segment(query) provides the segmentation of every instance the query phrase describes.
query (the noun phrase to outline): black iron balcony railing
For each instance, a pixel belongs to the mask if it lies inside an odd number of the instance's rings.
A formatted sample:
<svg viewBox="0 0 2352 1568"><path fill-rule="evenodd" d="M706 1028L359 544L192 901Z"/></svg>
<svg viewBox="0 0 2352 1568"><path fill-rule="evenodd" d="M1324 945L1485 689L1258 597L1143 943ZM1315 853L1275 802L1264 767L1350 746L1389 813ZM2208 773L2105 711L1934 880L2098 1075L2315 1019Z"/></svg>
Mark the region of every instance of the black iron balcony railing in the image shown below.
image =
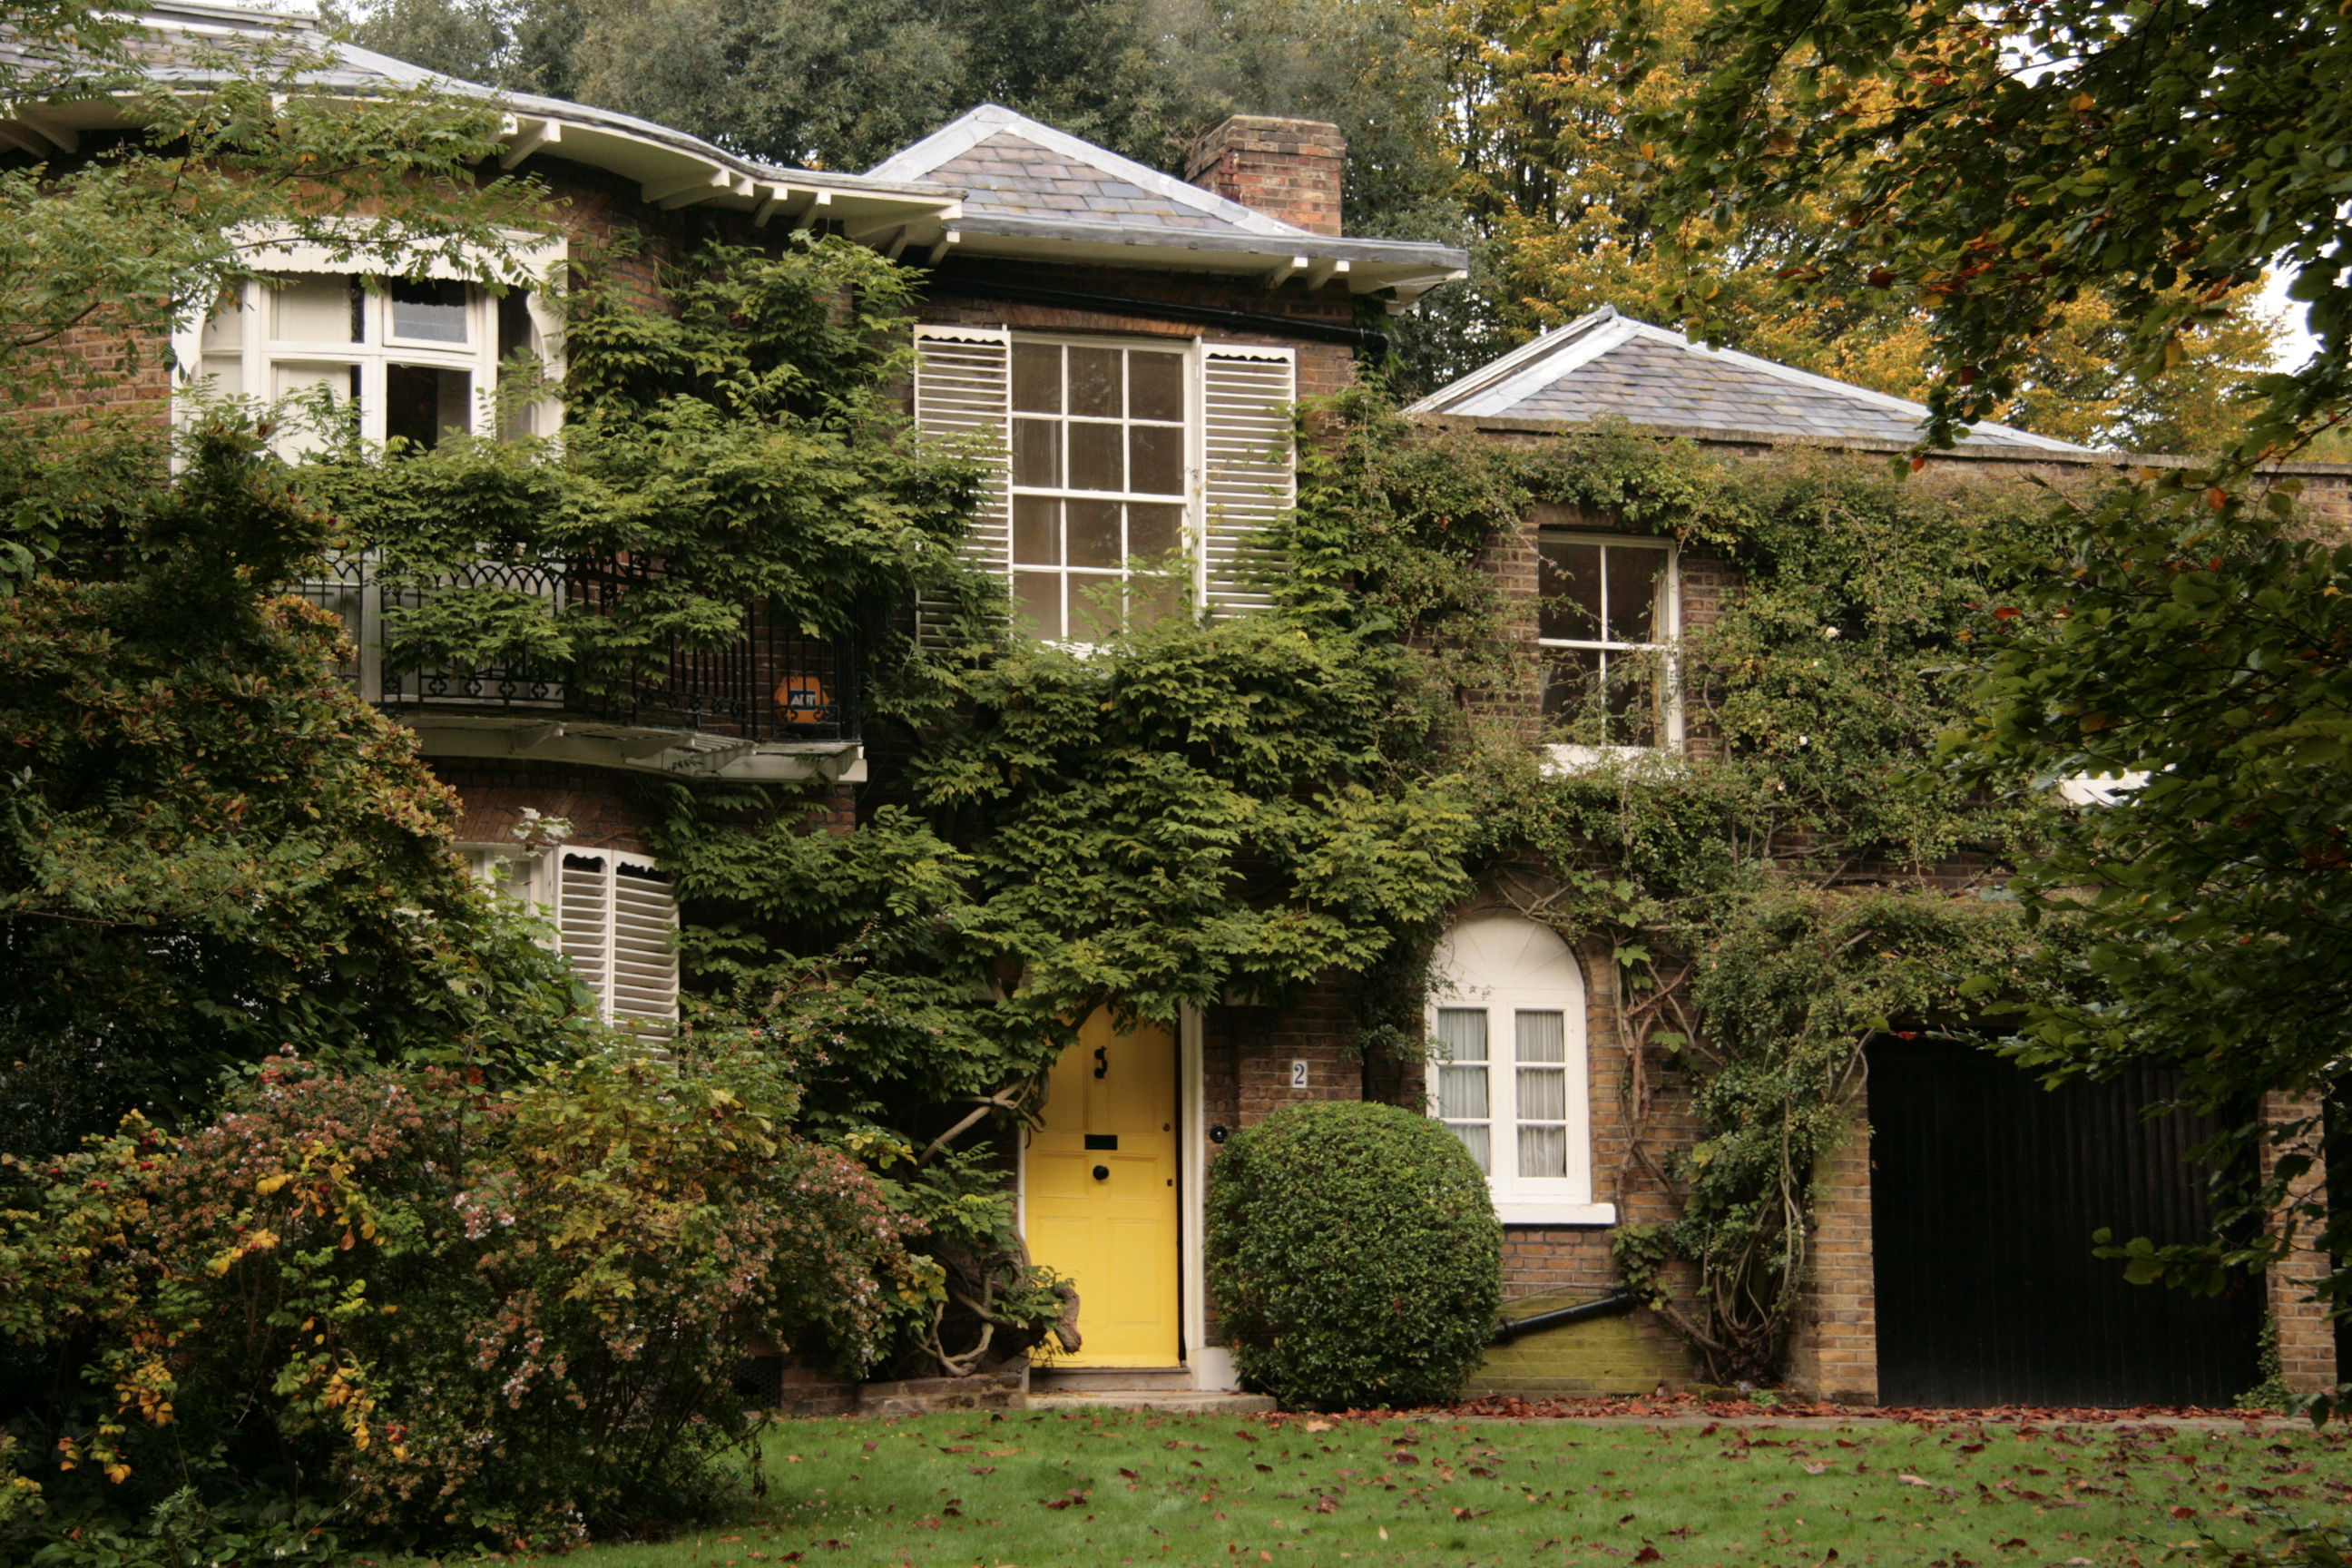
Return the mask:
<svg viewBox="0 0 2352 1568"><path fill-rule="evenodd" d="M301 584L300 595L341 616L352 637L356 657L344 671L367 699L388 710L576 719L650 731L669 730L756 742L839 742L859 738L860 672L855 641L814 639L778 626L764 605L743 609L736 637L714 649L676 642L638 655L632 675L592 691L555 672L525 665L408 668L395 655L400 617L457 588L495 587L543 602L551 617L562 613L611 614L655 576L651 568L631 562L484 563L427 586L384 581L364 559L337 561L332 578Z"/></svg>

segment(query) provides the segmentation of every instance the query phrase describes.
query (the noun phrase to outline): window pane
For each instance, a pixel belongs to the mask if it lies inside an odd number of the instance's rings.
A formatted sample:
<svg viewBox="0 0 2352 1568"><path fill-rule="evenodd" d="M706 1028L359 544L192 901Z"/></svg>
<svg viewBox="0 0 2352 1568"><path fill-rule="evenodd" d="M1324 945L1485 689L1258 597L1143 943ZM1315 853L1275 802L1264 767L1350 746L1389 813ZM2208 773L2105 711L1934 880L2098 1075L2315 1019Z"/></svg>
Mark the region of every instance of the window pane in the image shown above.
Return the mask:
<svg viewBox="0 0 2352 1568"><path fill-rule="evenodd" d="M1491 1174L1490 1140L1489 1130L1486 1125L1457 1125L1451 1129L1470 1153L1482 1173Z"/></svg>
<svg viewBox="0 0 2352 1568"><path fill-rule="evenodd" d="M1181 506L1131 502L1128 508L1128 552L1131 557L1156 558L1179 548L1181 542L1182 513Z"/></svg>
<svg viewBox="0 0 2352 1568"><path fill-rule="evenodd" d="M1542 637L1597 641L1601 637L1601 550L1597 544L1548 540L1539 545L1539 634Z"/></svg>
<svg viewBox="0 0 2352 1568"><path fill-rule="evenodd" d="M541 353L541 342L529 310L530 293L520 289L511 289L497 300L498 333L498 356L501 362L519 353L536 354Z"/></svg>
<svg viewBox="0 0 2352 1568"><path fill-rule="evenodd" d="M341 275L313 276L287 279L281 287L269 289L273 338L282 341L341 344L362 342L362 294L355 279Z"/></svg>
<svg viewBox="0 0 2352 1568"><path fill-rule="evenodd" d="M219 396L234 396L243 394L243 360L236 353L205 354L201 360L198 374L210 381L212 391Z"/></svg>
<svg viewBox="0 0 2352 1568"><path fill-rule="evenodd" d="M1446 1065L1440 1068L1439 1098L1441 1118L1483 1120L1489 1114L1488 1071L1486 1067L1472 1065Z"/></svg>
<svg viewBox="0 0 2352 1568"><path fill-rule="evenodd" d="M1107 641L1119 633L1123 618L1124 584L1119 575L1109 574L1073 574L1068 578L1068 604L1069 637L1072 641L1093 644Z"/></svg>
<svg viewBox="0 0 2352 1568"><path fill-rule="evenodd" d="M1116 568L1120 564L1124 554L1120 536L1120 504L1115 501L1073 500L1066 503L1068 564L1084 567Z"/></svg>
<svg viewBox="0 0 2352 1568"><path fill-rule="evenodd" d="M1635 746L1654 746L1657 742L1657 657L1651 653L1613 654L1609 655L1605 683L1607 721L1610 743Z"/></svg>
<svg viewBox="0 0 2352 1568"><path fill-rule="evenodd" d="M1069 414L1118 418L1122 414L1121 354L1120 350L1071 347L1068 351L1069 387Z"/></svg>
<svg viewBox="0 0 2352 1568"><path fill-rule="evenodd" d="M1061 488L1060 424L1050 420L1017 419L1013 420L1013 483L1043 488Z"/></svg>
<svg viewBox="0 0 2352 1568"><path fill-rule="evenodd" d="M1062 578L1055 573L1015 573L1013 576L1014 624L1024 632L1047 640L1060 640L1064 632L1061 602Z"/></svg>
<svg viewBox="0 0 2352 1568"><path fill-rule="evenodd" d="M391 334L399 339L462 344L469 341L467 285L459 281L430 279L415 282L398 279L390 285Z"/></svg>
<svg viewBox="0 0 2352 1568"><path fill-rule="evenodd" d="M1517 1059L1521 1062L1562 1063L1566 1062L1564 1014L1557 1011L1518 1011L1516 1016L1516 1037Z"/></svg>
<svg viewBox="0 0 2352 1568"><path fill-rule="evenodd" d="M1459 1062L1482 1062L1487 1059L1487 1015L1483 1009L1441 1008L1437 1010L1436 1037L1441 1047L1440 1059Z"/></svg>
<svg viewBox="0 0 2352 1568"><path fill-rule="evenodd" d="M207 353L236 350L242 346L247 315L237 293L233 290L225 294L206 320L201 337L201 351Z"/></svg>
<svg viewBox="0 0 2352 1568"><path fill-rule="evenodd" d="M1655 641L1656 607L1666 554L1663 550L1610 546L1605 552L1605 574L1607 581L1608 640L1641 643Z"/></svg>
<svg viewBox="0 0 2352 1568"><path fill-rule="evenodd" d="M1566 1089L1567 1076L1564 1069L1552 1068L1521 1068L1517 1072L1517 1116L1523 1122L1564 1121L1567 1114Z"/></svg>
<svg viewBox="0 0 2352 1568"><path fill-rule="evenodd" d="M1138 419L1181 421L1183 417L1183 358L1179 354L1132 351L1129 355L1129 417Z"/></svg>
<svg viewBox="0 0 2352 1568"><path fill-rule="evenodd" d="M1122 429L1118 424L1071 423L1066 426L1069 447L1068 488L1076 489L1117 490L1125 489Z"/></svg>
<svg viewBox="0 0 2352 1568"><path fill-rule="evenodd" d="M1057 414L1062 412L1061 363L1062 351L1059 346L1015 342L1012 356L1012 407L1022 412Z"/></svg>
<svg viewBox="0 0 2352 1568"><path fill-rule="evenodd" d="M1056 565L1061 564L1060 520L1060 502L1047 498L1017 495L1013 500L1013 560L1019 564Z"/></svg>
<svg viewBox="0 0 2352 1568"><path fill-rule="evenodd" d="M1588 706L1599 694L1605 655L1596 649L1563 649L1546 652L1543 716L1549 722L1567 724L1587 715Z"/></svg>
<svg viewBox="0 0 2352 1568"><path fill-rule="evenodd" d="M1180 426L1135 426L1129 428L1130 467L1128 489L1138 493L1181 494L1183 480L1184 430Z"/></svg>
<svg viewBox="0 0 2352 1568"><path fill-rule="evenodd" d="M1128 613L1130 628L1139 630L1154 625L1179 612L1184 601L1184 584L1165 575L1144 574L1130 578L1128 584Z"/></svg>
<svg viewBox="0 0 2352 1568"><path fill-rule="evenodd" d="M1565 1128L1521 1126L1518 1130L1519 1174L1524 1178L1564 1179L1567 1174L1567 1136Z"/></svg>
<svg viewBox="0 0 2352 1568"><path fill-rule="evenodd" d="M446 434L463 434L470 428L470 374L463 371L396 364L386 367L385 436L404 439L420 447L433 448Z"/></svg>

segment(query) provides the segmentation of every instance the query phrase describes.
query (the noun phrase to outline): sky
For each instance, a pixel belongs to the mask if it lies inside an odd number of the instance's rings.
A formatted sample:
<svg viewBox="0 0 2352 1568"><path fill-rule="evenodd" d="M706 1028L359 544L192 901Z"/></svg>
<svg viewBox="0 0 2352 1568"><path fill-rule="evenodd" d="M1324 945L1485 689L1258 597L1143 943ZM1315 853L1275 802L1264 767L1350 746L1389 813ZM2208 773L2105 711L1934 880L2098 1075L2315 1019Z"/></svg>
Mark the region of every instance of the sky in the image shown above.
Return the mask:
<svg viewBox="0 0 2352 1568"><path fill-rule="evenodd" d="M2261 297L2263 310L2282 316L2287 331L2280 342L2275 365L2281 372L2298 369L2315 351L2315 342L2305 327L2305 304L2287 298L2286 290L2296 276L2291 271L2276 268L2268 275Z"/></svg>

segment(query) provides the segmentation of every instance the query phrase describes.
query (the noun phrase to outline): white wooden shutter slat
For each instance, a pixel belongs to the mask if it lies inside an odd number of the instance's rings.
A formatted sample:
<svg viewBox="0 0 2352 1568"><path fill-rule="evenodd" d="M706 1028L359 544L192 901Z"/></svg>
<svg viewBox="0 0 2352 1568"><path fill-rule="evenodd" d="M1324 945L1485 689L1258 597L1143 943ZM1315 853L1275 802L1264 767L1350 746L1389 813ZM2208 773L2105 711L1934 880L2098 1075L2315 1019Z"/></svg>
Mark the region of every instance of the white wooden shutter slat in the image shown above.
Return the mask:
<svg viewBox="0 0 2352 1568"><path fill-rule="evenodd" d="M1206 344L1203 356L1204 477L1203 584L1209 604L1225 613L1270 607L1273 599L1259 581L1272 562L1267 547L1267 530L1297 500L1290 405L1296 399L1295 358L1288 349Z"/></svg>
<svg viewBox="0 0 2352 1568"><path fill-rule="evenodd" d="M930 440L979 437L988 447L983 490L961 552L971 563L1000 574L1009 572L1010 369L1011 335L1008 329L925 326L916 327L915 416L918 431ZM947 606L931 603L921 607L926 635Z"/></svg>
<svg viewBox="0 0 2352 1568"><path fill-rule="evenodd" d="M674 893L648 858L611 851L562 853L556 918L559 948L596 999L601 1015L610 1023L638 1026L641 1034L667 1036L675 1030L677 994L677 911Z"/></svg>

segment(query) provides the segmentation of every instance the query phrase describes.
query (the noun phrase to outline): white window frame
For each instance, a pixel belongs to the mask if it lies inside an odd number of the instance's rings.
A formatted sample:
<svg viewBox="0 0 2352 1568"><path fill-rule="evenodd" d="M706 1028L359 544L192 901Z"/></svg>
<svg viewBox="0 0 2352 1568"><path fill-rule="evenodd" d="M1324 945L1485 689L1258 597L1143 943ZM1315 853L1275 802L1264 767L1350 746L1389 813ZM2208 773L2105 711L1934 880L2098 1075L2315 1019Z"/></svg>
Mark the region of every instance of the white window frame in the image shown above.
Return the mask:
<svg viewBox="0 0 2352 1568"><path fill-rule="evenodd" d="M541 944L569 960L595 998L600 1016L606 1024L664 1039L675 1032L678 984L675 939L678 922L674 892L667 913L671 943L664 983L668 1005L667 1016L638 1010L623 1013L616 973L617 939L617 879L622 868L652 872L662 869L654 857L625 851L560 844L538 850L508 844L468 842L457 846L470 873L497 892L518 902L551 929ZM574 907L580 900L567 900L562 879L566 856L599 858L605 863L601 908L589 912Z"/></svg>
<svg viewBox="0 0 2352 1568"><path fill-rule="evenodd" d="M1017 561L1019 499L1024 495L1154 505L1173 503L1179 506L1179 543L1188 565L1187 589L1195 605L1206 595L1202 503L1206 409L1202 339L1038 331L1012 328L1006 339L1006 493L1004 582L1013 599L1016 626L1020 616L1014 577L1024 570L1055 572L1063 581L1064 637L1045 639L1082 653L1092 646L1067 635L1072 621L1070 604L1076 580L1129 583L1134 572L1125 560L1118 568L1072 568L1066 563L1041 568ZM1140 351L1174 355L1182 366L1183 447L1179 493L1080 490L1066 487L1024 486L1018 481L1013 457L1014 421L1037 416L1014 407L1014 359L1023 344ZM1073 416L1066 412L1055 417L1066 428ZM1068 458L1066 438L1064 444L1065 473Z"/></svg>
<svg viewBox="0 0 2352 1568"><path fill-rule="evenodd" d="M1664 588L1654 611L1654 641L1641 643L1602 638L1557 638L1538 637L1541 670L1538 700L1550 681L1549 653L1552 651L1598 651L1607 658L1622 655L1655 656L1663 686L1658 717L1659 744L1651 747L1622 744L1549 744L1544 748L1549 773L1580 773L1613 761L1641 761L1680 752L1685 742L1679 676L1680 603L1679 546L1676 541L1650 536L1543 529L1537 536L1538 593L1543 586L1542 546L1557 542L1662 552L1664 556ZM1607 612L1607 574L1604 556L1601 583L1605 627Z"/></svg>
<svg viewBox="0 0 2352 1568"><path fill-rule="evenodd" d="M1594 1202L1585 987L1574 951L1549 929L1515 913L1498 912L1465 919L1447 932L1437 952L1424 1022L1432 1047L1425 1085L1431 1115L1443 1121L1442 1076L1448 1064L1438 1043L1441 1009L1483 1010L1486 1016L1486 1125L1489 1134L1489 1188L1502 1223L1600 1226L1616 1224L1615 1205ZM1563 1058L1557 1066L1565 1081L1566 1175L1557 1179L1519 1174L1518 1064L1516 1059L1517 1014L1556 1013L1561 1016ZM1553 1063L1533 1063L1528 1070L1551 1071ZM1564 1124L1547 1117L1541 1125Z"/></svg>
<svg viewBox="0 0 2352 1568"><path fill-rule="evenodd" d="M271 401L269 370L272 362L346 365L360 370L361 437L373 443L384 440L387 369L395 364L464 371L471 377L467 429L475 436L489 436L499 363L499 298L470 277L437 259L426 268L427 278L467 285L469 344L393 338L391 296L380 288L362 291L362 342L270 339L271 287L257 279L239 285L237 303L246 319L237 349L242 396L261 405ZM387 269L369 257L335 257L321 247L287 243L257 251L253 265L270 278L385 276ZM525 296L534 343L551 384L562 380L563 351L561 317L536 288ZM189 389L205 377L205 338L212 310L178 324L172 336L177 387ZM568 243L518 236L520 260L531 277L550 279L568 258ZM529 409L530 433L551 436L562 426L561 401L551 395ZM289 458L303 449L299 433L279 447ZM487 252L470 259L489 261Z"/></svg>

